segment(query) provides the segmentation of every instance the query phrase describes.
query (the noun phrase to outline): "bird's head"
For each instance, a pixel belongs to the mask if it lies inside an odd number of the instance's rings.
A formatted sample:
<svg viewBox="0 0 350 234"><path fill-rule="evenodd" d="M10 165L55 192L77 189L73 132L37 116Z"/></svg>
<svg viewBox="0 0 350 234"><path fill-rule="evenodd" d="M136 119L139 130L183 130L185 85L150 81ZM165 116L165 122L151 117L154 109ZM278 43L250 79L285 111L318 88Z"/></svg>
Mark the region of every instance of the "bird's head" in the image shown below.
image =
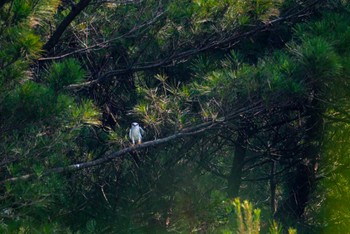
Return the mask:
<svg viewBox="0 0 350 234"><path fill-rule="evenodd" d="M133 122L132 125L132 127L135 127L139 125L137 122Z"/></svg>

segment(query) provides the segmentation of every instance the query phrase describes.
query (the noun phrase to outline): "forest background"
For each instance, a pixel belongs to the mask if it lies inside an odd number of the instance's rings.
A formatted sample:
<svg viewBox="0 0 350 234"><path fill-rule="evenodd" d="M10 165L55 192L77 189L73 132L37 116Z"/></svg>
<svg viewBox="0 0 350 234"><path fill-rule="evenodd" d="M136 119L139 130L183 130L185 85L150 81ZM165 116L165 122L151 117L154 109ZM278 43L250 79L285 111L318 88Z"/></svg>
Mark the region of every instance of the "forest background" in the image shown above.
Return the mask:
<svg viewBox="0 0 350 234"><path fill-rule="evenodd" d="M1 0L0 8L0 233L259 233L285 233L290 226L300 233L348 233L350 224L350 86L350 3L346 0L63 0ZM146 130L143 144L132 147L128 135L130 124L136 121Z"/></svg>

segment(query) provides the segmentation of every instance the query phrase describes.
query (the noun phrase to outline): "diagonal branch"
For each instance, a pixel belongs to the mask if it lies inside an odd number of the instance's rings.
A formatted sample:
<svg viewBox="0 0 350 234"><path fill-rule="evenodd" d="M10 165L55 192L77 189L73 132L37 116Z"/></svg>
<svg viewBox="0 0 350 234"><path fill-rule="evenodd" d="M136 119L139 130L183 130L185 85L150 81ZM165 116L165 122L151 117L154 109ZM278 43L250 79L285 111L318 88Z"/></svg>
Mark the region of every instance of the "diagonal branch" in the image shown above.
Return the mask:
<svg viewBox="0 0 350 234"><path fill-rule="evenodd" d="M111 42L115 41L120 39L131 35L135 32L139 31L140 29L149 27L149 26L158 21L159 18L163 15L164 15L164 12L160 12L151 19L151 20L145 22L140 25L137 25L127 32L126 33L119 36L93 45L83 48L78 49L68 53L52 57L44 57L37 59L40 61L53 60L57 60L62 59L75 54L85 52L90 52L90 51L102 49L108 47Z"/></svg>
<svg viewBox="0 0 350 234"><path fill-rule="evenodd" d="M178 133L167 137L146 142L136 146L131 146L115 152L109 154L102 158L97 159L92 161L79 163L63 167L59 167L50 169L43 173L41 176L46 176L50 174L76 171L92 167L106 163L128 153L139 151L143 149L148 147L155 146L171 141L181 137L199 134L209 129L218 124L224 121L218 121L216 122L209 122L204 125L201 129L193 131L187 131ZM13 182L23 180L25 180L36 177L38 176L34 173L24 175L17 177L9 178L2 181L0 183L1 184L8 182Z"/></svg>
<svg viewBox="0 0 350 234"><path fill-rule="evenodd" d="M70 24L75 18L77 16L88 6L91 1L92 0L81 0L80 2L75 5L74 6L70 12L59 25L48 41L44 44L43 49L48 52L57 44L62 35Z"/></svg>
<svg viewBox="0 0 350 234"><path fill-rule="evenodd" d="M228 121L238 117L239 115L247 113L252 113L260 110L263 108L260 102L254 103L254 105L242 108L235 111L231 114L225 117L220 118L209 122L205 122L197 125L193 127L186 128L179 132L167 137L146 142L139 145L135 146L128 147L111 153L102 158L97 159L92 161L73 164L68 166L60 167L49 169L45 172L39 176L45 176L52 174L77 171L83 169L92 167L106 163L111 161L128 153L139 151L146 148L166 143L182 137L190 136L199 134L214 128L215 127L224 124ZM0 181L0 184L3 184L7 182L13 182L25 180L32 178L38 177L36 173L31 173L24 175L10 178Z"/></svg>

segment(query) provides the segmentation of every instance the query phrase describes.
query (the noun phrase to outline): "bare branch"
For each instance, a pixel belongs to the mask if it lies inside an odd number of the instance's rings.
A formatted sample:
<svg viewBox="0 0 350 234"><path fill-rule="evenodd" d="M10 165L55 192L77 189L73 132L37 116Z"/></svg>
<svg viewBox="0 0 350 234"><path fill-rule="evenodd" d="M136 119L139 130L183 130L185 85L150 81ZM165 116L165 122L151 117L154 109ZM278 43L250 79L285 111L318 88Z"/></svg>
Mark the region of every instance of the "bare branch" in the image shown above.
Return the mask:
<svg viewBox="0 0 350 234"><path fill-rule="evenodd" d="M256 104L236 110L231 115L207 122L202 123L192 127L184 129L180 132L167 137L146 142L139 145L135 146L128 147L118 151L108 154L104 157L92 161L73 164L68 166L49 169L41 175L39 177L46 176L50 174L76 171L92 167L103 164L118 158L123 155L150 147L156 146L180 138L199 134L209 130L216 126L224 124L228 121L238 117L240 115L246 113L252 113L258 111L262 108L261 103L256 103ZM35 172L30 174L22 175L23 176L9 178L2 181L0 183L1 184L8 182L14 182L28 179L38 177Z"/></svg>

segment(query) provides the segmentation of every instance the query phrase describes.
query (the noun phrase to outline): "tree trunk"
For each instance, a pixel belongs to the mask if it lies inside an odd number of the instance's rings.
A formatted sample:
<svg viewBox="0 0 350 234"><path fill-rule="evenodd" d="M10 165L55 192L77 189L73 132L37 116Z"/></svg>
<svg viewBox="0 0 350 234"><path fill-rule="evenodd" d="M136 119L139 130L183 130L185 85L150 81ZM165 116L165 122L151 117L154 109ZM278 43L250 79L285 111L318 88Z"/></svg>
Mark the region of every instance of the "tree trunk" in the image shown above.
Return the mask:
<svg viewBox="0 0 350 234"><path fill-rule="evenodd" d="M321 110L318 106L318 102L313 102L312 104L313 108L308 109L309 117L305 124L305 126L307 133L304 141L308 143L305 149L303 154L303 161L299 162L293 175L293 180L289 183L291 184L290 191L288 196L285 200L282 207L278 212L277 216L282 222L290 219L299 220L302 216L309 200L309 196L313 189L315 184L315 166L319 158L319 151L322 134L322 117L320 116Z"/></svg>
<svg viewBox="0 0 350 234"><path fill-rule="evenodd" d="M235 146L234 157L229 177L228 178L228 195L230 198L234 198L238 196L241 183L242 179L242 172L244 163L245 155L246 157L247 137L245 133L246 132L240 132L235 143Z"/></svg>
<svg viewBox="0 0 350 234"><path fill-rule="evenodd" d="M275 160L273 160L271 166L271 171L270 176L271 176L270 180L270 184L271 202L271 211L274 216L275 214L277 209L277 205L276 194L276 183L277 185L276 177L275 172L276 174L276 167L277 165Z"/></svg>

